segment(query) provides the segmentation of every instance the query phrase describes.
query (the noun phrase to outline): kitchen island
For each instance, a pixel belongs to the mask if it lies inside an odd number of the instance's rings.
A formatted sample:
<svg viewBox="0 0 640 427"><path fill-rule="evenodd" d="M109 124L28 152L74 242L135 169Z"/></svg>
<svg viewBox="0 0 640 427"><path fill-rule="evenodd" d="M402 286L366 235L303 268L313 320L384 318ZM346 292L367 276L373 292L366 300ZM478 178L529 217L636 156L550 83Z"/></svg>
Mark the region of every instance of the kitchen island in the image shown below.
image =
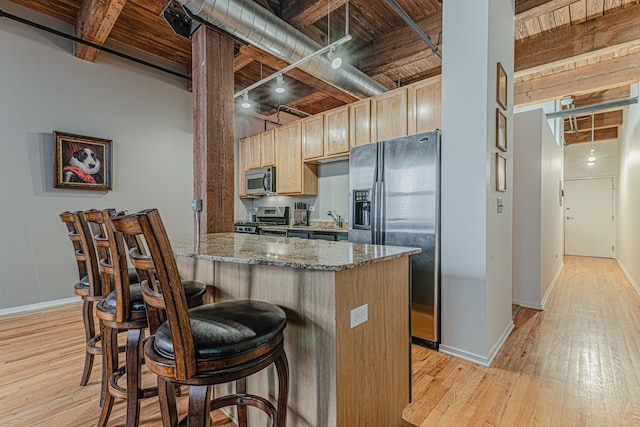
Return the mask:
<svg viewBox="0 0 640 427"><path fill-rule="evenodd" d="M208 299L215 301L234 299L259 299L279 305L288 314L288 324L285 333L285 347L289 361L290 377L287 426L401 426L402 412L410 399L409 257L420 249L231 233L203 235L197 243L192 237L171 238L182 278L201 281L209 285ZM275 369L271 367L249 379L249 391L274 397L277 393ZM355 316L364 322L352 328L351 310L366 305L366 315ZM251 413L252 417L261 418L263 414Z"/></svg>

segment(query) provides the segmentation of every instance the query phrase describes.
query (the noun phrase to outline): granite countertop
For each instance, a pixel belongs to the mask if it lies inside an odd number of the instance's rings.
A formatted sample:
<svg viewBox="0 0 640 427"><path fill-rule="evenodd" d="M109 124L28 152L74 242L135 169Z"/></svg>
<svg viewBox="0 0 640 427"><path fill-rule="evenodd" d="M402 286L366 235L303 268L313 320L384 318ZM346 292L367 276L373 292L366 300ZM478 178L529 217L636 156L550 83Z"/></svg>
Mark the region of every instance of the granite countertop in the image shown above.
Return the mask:
<svg viewBox="0 0 640 427"><path fill-rule="evenodd" d="M415 248L328 241L266 236L238 233L215 233L201 236L198 246L194 240L193 236L178 236L170 239L175 255L235 263L267 265L294 268L337 271L394 258L419 253L421 249Z"/></svg>

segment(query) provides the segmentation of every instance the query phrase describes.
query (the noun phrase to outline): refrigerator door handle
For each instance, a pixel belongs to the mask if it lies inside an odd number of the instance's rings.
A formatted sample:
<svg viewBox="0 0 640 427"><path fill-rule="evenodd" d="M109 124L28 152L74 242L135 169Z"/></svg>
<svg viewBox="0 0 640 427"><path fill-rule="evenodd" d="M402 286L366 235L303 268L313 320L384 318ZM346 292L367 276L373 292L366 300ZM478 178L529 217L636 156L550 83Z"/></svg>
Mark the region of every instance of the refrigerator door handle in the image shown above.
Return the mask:
<svg viewBox="0 0 640 427"><path fill-rule="evenodd" d="M372 189L371 202L370 212L371 218L371 225L370 229L371 233L371 244L378 244L377 239L377 226L378 214L377 210L378 190L378 185L377 181L374 181Z"/></svg>
<svg viewBox="0 0 640 427"><path fill-rule="evenodd" d="M380 183L380 192L379 197L380 203L380 209L379 234L379 244L385 245L386 243L385 235L386 231L386 186L385 182L384 177Z"/></svg>

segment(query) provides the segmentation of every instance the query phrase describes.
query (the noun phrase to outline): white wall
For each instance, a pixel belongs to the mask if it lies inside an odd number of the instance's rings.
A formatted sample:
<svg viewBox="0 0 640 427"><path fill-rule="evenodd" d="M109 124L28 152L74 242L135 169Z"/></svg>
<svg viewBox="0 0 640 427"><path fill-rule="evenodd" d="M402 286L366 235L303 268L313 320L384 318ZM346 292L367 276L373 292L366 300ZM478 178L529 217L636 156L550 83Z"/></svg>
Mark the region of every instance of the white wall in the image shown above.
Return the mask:
<svg viewBox="0 0 640 427"><path fill-rule="evenodd" d="M547 298L562 268L562 260L564 244L563 219L563 208L560 201L560 192L563 174L563 150L557 143L543 109L538 109L514 114L514 199L513 242L513 303L523 306L542 310Z"/></svg>
<svg viewBox="0 0 640 427"><path fill-rule="evenodd" d="M191 96L180 79L101 53L94 64L73 57L71 42L3 18L0 28L0 77L0 139L4 148L0 160L0 191L3 209L0 215L0 309L71 297L77 273L71 245L58 215L62 211L112 207L134 211L154 207L160 210L169 234L190 233L193 227L190 203L192 196L192 123ZM53 188L53 149L52 134L54 130L113 139L113 191L107 193ZM0 9L72 33L70 26L42 16L4 0L0 0Z"/></svg>
<svg viewBox="0 0 640 427"><path fill-rule="evenodd" d="M541 116L540 126L542 130L541 137L541 188L540 209L541 213L540 234L540 282L541 308L544 308L550 293L563 267L564 241L564 201L561 202L561 187L563 179L563 149L558 143L545 116Z"/></svg>
<svg viewBox="0 0 640 427"><path fill-rule="evenodd" d="M591 143L570 144L565 148L564 175L564 179L574 179L600 177L616 177L618 168L618 145L617 140L609 140L607 141L594 142L593 147L596 160L594 165L589 166L587 160L590 155Z"/></svg>
<svg viewBox="0 0 640 427"><path fill-rule="evenodd" d="M466 0L443 3L443 85L443 123L441 199L442 207L441 269L442 293L442 351L485 365L489 365L513 326L511 318L511 279L512 203L511 152L505 154L508 160L507 193L498 193L495 189L495 154L498 150L495 145L496 83L496 63L501 62L509 75L508 95L508 140L512 139L513 59L514 5L511 0ZM503 213L497 214L497 197L503 198L504 208Z"/></svg>
<svg viewBox="0 0 640 427"><path fill-rule="evenodd" d="M617 207L616 239L617 243L617 259L636 288L640 293L640 197L637 196L640 192L640 105L634 104L624 112L623 126L621 128L618 141L618 162Z"/></svg>
<svg viewBox="0 0 640 427"><path fill-rule="evenodd" d="M512 299L515 304L533 308L541 308L542 299L540 285L540 261L541 253L540 248L542 184L541 153L542 132L541 119L543 113L540 109L514 114L513 175L514 182L513 187L513 291Z"/></svg>

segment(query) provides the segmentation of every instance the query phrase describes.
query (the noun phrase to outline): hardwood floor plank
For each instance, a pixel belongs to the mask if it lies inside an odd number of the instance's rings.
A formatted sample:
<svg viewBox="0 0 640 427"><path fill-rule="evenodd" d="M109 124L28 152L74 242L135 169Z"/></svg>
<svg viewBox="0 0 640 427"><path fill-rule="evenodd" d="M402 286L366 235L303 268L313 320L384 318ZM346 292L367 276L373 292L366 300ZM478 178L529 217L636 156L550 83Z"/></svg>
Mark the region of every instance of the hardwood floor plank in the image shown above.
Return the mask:
<svg viewBox="0 0 640 427"><path fill-rule="evenodd" d="M515 328L490 368L481 367L423 347L414 346L412 351L413 401L404 411L404 426L525 426L534 425L557 426L640 426L640 308L640 297L613 259L565 257L565 266L543 312L522 308L514 320ZM95 425L99 415L100 357L96 358L91 379L86 387L79 386L84 356L83 333L80 302L32 312L0 316L0 426L52 425L77 426ZM157 399L143 400L141 407L141 426L161 426L161 421ZM116 402L108 425L124 426L125 410L124 402ZM215 427L233 426L221 412L214 412ZM186 395L178 399L179 413L186 413ZM156 379L145 369L142 380L152 385Z"/></svg>
<svg viewBox="0 0 640 427"><path fill-rule="evenodd" d="M492 365L479 382L467 375L452 376L454 366L475 366L452 358L439 357L437 374L431 377L428 386L420 387L421 371L430 369L426 363L414 371L414 386L422 392L405 411L405 426L474 425L503 426L537 425L558 426L599 426L640 425L638 417L640 388L640 332L640 297L627 280L614 259L565 257L565 266L544 311L522 308L514 320L515 328ZM465 403L462 396L471 395ZM443 394L442 388L450 390Z"/></svg>

